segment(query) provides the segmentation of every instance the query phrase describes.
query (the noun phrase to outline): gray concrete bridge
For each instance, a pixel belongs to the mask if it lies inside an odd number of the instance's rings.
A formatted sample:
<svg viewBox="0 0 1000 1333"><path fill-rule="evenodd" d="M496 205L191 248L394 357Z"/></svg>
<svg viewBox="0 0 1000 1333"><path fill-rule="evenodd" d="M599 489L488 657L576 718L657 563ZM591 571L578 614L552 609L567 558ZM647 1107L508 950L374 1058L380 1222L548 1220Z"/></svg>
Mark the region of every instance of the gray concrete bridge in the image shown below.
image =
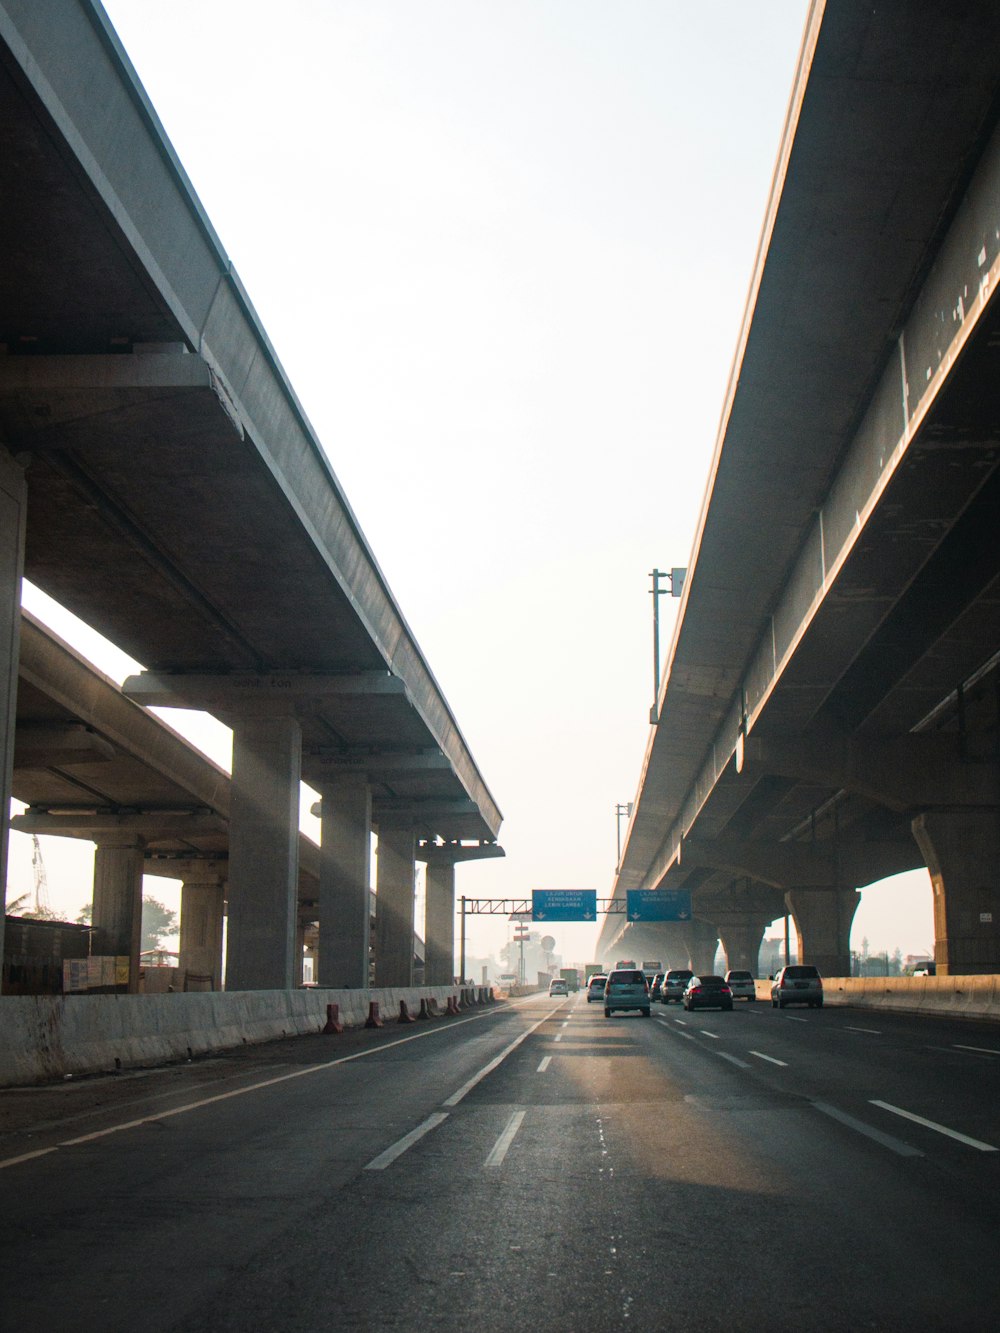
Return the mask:
<svg viewBox="0 0 1000 1333"><path fill-rule="evenodd" d="M210 709L235 729L229 824L229 985L237 989L284 988L293 984L298 892L300 778L322 793L322 850L319 867L320 981L340 985L367 985L370 833L378 829L379 984L408 985L412 958L413 871L418 842L427 846L429 887L436 899L453 895L455 862L498 853L499 809L397 604L247 297L100 5L94 0L3 0L0 7L0 186L5 201L0 279L0 796L5 810L11 793L22 573L146 667L128 688L135 701ZM57 833L94 803L65 796L58 817L39 807L31 827ZM132 880L146 829L120 822L122 874ZM108 908L108 930L128 928L121 910Z"/></svg>
<svg viewBox="0 0 1000 1333"><path fill-rule="evenodd" d="M1000 971L1000 682L1000 508L997 281L1000 276L1000 9L976 0L949 5L841 2L812 5L690 568L614 889L688 886L693 892L694 926L622 938L613 917L602 933L598 956L661 947L708 967L720 936L733 966L753 966L765 924L791 910L806 958L833 975L847 972L850 927L861 885L926 864L933 882L937 965L943 974Z"/></svg>

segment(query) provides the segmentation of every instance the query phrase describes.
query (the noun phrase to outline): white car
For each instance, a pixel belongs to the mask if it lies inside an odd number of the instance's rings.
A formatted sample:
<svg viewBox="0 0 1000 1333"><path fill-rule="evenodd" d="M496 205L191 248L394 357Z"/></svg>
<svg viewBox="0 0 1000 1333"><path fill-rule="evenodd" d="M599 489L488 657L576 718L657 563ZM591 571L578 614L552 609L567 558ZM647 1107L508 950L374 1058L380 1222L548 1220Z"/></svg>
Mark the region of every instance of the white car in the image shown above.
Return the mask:
<svg viewBox="0 0 1000 1333"><path fill-rule="evenodd" d="M745 999L751 1002L756 1002L755 982L752 973L747 970L728 970L725 975L725 980L732 992L733 999Z"/></svg>
<svg viewBox="0 0 1000 1333"><path fill-rule="evenodd" d="M608 977L604 974L593 974L588 982L587 989L587 1000L588 1004L594 1002L603 1003L605 987Z"/></svg>
<svg viewBox="0 0 1000 1333"><path fill-rule="evenodd" d="M550 981L548 991L548 996L568 996L568 985L565 979L559 978L555 978Z"/></svg>

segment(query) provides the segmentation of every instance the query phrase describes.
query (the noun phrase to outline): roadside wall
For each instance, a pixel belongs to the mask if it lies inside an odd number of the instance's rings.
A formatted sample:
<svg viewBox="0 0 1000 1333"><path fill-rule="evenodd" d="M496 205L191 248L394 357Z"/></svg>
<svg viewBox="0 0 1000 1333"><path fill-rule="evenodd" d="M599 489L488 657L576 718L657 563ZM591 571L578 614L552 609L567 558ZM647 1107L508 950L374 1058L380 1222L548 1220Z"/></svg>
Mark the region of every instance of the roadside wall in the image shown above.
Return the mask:
<svg viewBox="0 0 1000 1333"><path fill-rule="evenodd" d="M825 1004L920 1013L1000 1019L1000 974L961 976L823 978ZM767 980L756 980L757 1000L770 1001L770 984Z"/></svg>
<svg viewBox="0 0 1000 1333"><path fill-rule="evenodd" d="M435 998L442 1011L451 995L462 1001L467 989L452 986L358 990L320 990L182 993L155 995L4 996L0 1001L0 1087L28 1085L74 1075L150 1065L289 1036L320 1032L326 1023L328 1004L338 1004L340 1020L347 1026L362 1025L368 1017L370 1001L378 1002L382 1019L389 1023L399 1017L401 1000L414 1016L419 1010L421 998ZM485 988L470 988L471 996L484 997L490 993Z"/></svg>

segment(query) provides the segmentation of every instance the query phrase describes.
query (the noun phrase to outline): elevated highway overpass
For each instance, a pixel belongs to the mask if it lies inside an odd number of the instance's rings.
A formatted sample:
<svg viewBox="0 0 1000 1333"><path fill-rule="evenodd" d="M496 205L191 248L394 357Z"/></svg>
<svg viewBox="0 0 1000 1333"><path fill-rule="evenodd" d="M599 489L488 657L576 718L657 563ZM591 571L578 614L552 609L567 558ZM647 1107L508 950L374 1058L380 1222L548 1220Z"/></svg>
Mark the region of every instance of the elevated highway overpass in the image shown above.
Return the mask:
<svg viewBox="0 0 1000 1333"><path fill-rule="evenodd" d="M139 703L208 708L234 728L233 784L229 820L229 979L233 988L283 988L292 984L297 912L300 778L322 793L323 848L319 871L320 979L324 984L367 985L370 834L378 831L378 984L408 985L412 962L413 861L421 844L434 899L453 897L455 862L497 854L501 814L250 303L98 0L4 0L0 7L0 184L5 202L0 280L0 701L3 809L11 793L22 573L145 666L128 690ZM99 923L115 934L129 927L118 911ZM33 828L59 831L42 808L33 813ZM141 853L143 830L131 830L133 862ZM74 812L69 799L61 803L62 827Z"/></svg>
<svg viewBox="0 0 1000 1333"><path fill-rule="evenodd" d="M95 952L131 957L133 989L138 974L142 875L158 875L182 881L179 970L209 980L211 989L221 989L224 971L223 922L230 895L229 870L232 787L231 776L151 712L124 695L118 686L29 613L22 612L12 794L28 808L10 821L14 831L88 839L96 844L93 896L95 920L118 922L117 932L101 927ZM454 913L450 899L438 903L432 892L416 939L425 956L424 984L450 985L454 970ZM318 921L321 848L300 832L296 905L297 942L293 983L300 984L303 938ZM416 857L432 861L441 851L433 845L417 845Z"/></svg>
<svg viewBox="0 0 1000 1333"><path fill-rule="evenodd" d="M754 966L763 928L779 914L793 913L805 958L832 974L846 974L857 889L895 872L927 865L933 885L937 963L942 974L1000 971L1000 683L1000 509L997 280L1000 275L1000 9L989 3L877 5L845 1L811 8L692 558L613 892L685 885L693 891L694 925L657 937L704 969L720 936L733 966ZM654 948L650 931L627 938L609 916L597 956Z"/></svg>

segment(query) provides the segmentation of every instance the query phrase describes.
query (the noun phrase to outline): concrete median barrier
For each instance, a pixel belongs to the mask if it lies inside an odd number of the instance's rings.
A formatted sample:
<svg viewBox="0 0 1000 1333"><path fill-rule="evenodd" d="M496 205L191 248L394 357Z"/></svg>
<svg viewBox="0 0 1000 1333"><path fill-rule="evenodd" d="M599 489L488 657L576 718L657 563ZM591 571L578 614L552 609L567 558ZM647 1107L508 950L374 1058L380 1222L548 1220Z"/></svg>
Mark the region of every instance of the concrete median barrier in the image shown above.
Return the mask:
<svg viewBox="0 0 1000 1333"><path fill-rule="evenodd" d="M824 978L824 1003L831 1006L840 1005L863 1008L1000 1020L1000 975L967 975L963 976L876 977ZM770 1001L770 980L756 980L756 994L759 1001Z"/></svg>
<svg viewBox="0 0 1000 1333"><path fill-rule="evenodd" d="M364 1026L373 1002L384 1013L416 1009L423 1003L445 1006L450 998L448 987L341 990L307 989L289 991L207 992L143 995L0 996L0 1087L22 1086L79 1075L156 1065L285 1037L323 1032L329 1017L329 1005L336 1005L337 1021L347 1027Z"/></svg>

